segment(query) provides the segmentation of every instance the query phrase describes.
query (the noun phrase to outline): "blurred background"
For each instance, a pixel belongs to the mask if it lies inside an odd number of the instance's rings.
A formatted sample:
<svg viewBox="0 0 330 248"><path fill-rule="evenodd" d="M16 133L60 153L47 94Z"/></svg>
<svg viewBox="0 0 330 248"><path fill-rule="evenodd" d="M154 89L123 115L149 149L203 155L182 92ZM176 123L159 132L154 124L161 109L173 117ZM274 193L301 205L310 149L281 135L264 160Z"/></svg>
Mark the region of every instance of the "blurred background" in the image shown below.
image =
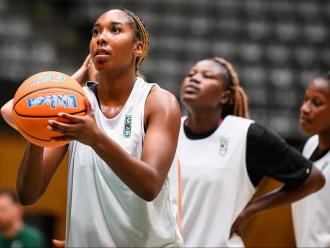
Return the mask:
<svg viewBox="0 0 330 248"><path fill-rule="evenodd" d="M232 62L238 73L242 85L247 92L252 118L280 133L291 144L298 147L305 141L298 124L299 107L303 99L305 89L314 77L330 69L330 36L327 30L330 23L330 1L322 0L175 0L123 0L119 1L103 0L21 0L17 1L0 0L0 87L0 105L11 99L20 83L29 76L41 71L54 70L72 74L81 64L87 54L92 27L97 17L111 7L124 7L133 11L143 19L150 32L151 45L148 57L141 70L149 82L155 82L178 96L180 84L187 71L197 60L211 56L221 56ZM45 195L36 205L26 208L26 220L42 227L47 237L65 238L66 166L65 162L56 175ZM24 148L25 141L0 118L0 187L14 187L17 170ZM278 231L277 246L292 245L290 223L285 221L290 217L288 211L283 209L278 212L287 228L285 235ZM270 239L264 234L265 238L258 237L259 242L252 244L266 246ZM261 229L265 232L270 225L264 225ZM258 233L256 226L250 233ZM277 216L273 214L267 218Z"/></svg>

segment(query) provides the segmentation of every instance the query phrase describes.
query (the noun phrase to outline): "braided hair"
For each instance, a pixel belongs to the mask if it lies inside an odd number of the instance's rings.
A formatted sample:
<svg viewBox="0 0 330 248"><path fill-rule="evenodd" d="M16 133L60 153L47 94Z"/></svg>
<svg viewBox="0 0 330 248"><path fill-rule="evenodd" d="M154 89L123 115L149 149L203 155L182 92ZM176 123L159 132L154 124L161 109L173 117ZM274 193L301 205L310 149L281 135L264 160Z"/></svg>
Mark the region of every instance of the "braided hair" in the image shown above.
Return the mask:
<svg viewBox="0 0 330 248"><path fill-rule="evenodd" d="M147 55L149 48L149 35L146 27L144 23L141 18L140 18L131 11L128 10L123 8L118 8L121 10L125 12L129 17L130 21L130 26L131 24L134 29L135 33L135 39L141 42L142 42L143 47L143 51L141 56L137 57L135 63L136 69L135 67L136 75L140 76L139 68L140 66L144 61L147 56Z"/></svg>
<svg viewBox="0 0 330 248"><path fill-rule="evenodd" d="M246 118L249 118L249 113L246 93L240 85L237 73L231 63L226 60L223 58L217 57L210 59L225 68L226 85L226 88L232 92L231 96L227 104L225 104L222 114L223 118L229 114Z"/></svg>

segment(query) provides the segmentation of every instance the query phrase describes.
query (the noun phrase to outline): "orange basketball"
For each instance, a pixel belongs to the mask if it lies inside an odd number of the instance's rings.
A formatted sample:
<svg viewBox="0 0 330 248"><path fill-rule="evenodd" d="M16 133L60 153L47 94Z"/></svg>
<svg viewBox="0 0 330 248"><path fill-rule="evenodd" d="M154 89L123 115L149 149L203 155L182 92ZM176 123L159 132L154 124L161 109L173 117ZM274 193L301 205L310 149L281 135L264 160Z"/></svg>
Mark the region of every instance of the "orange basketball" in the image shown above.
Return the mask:
<svg viewBox="0 0 330 248"><path fill-rule="evenodd" d="M47 130L48 120L54 120L65 121L58 118L56 113L65 112L72 115L85 115L86 111L84 100L85 95L82 88L79 83L69 76L63 73L54 71L44 71L31 76L22 83L16 92L13 105L13 117L19 131L27 140L37 145L45 147L56 147L68 143L68 141L49 141L53 137L59 137L62 135L54 131Z"/></svg>

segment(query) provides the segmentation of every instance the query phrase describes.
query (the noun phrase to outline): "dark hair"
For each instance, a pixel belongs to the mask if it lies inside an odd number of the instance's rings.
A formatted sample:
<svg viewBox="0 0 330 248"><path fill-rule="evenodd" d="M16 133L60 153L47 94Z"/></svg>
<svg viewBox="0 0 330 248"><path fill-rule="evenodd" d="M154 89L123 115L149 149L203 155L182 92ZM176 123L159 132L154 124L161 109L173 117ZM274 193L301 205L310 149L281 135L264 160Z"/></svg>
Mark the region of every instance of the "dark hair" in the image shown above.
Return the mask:
<svg viewBox="0 0 330 248"><path fill-rule="evenodd" d="M14 203L19 204L18 195L17 197L16 191L15 191L11 189L0 189L0 196L8 196Z"/></svg>
<svg viewBox="0 0 330 248"><path fill-rule="evenodd" d="M135 14L131 11L124 8L118 8L118 9L123 11L129 16L130 20L130 26L131 24L134 29L135 33L135 39L141 41L143 45L143 52L141 56L136 59L136 72L138 76L139 74L139 68L140 66L144 61L148 53L149 47L149 35L146 27L142 19Z"/></svg>
<svg viewBox="0 0 330 248"><path fill-rule="evenodd" d="M238 116L246 118L249 118L249 113L246 93L240 85L237 73L234 68L230 62L223 58L217 57L210 59L215 62L221 66L225 69L223 73L226 79L226 88L232 92L231 97L228 102L224 107L222 114L223 118L229 114Z"/></svg>

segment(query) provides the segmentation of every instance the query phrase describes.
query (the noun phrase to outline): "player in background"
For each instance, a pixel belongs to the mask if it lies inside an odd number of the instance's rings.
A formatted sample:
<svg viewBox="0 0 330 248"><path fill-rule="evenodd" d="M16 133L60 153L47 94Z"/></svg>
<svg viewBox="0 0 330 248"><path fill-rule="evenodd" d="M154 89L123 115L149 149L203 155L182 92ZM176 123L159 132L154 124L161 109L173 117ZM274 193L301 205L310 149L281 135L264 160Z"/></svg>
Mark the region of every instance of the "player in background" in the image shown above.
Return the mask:
<svg viewBox="0 0 330 248"><path fill-rule="evenodd" d="M324 184L324 178L318 169L298 152L291 147L278 135L249 118L246 94L240 86L237 74L232 65L223 58L211 58L199 61L191 68L182 83L180 96L188 114L182 118L178 147L178 154L181 164L182 186L182 205L184 242L187 247L243 247L244 244L240 237L248 220L259 212L294 202L322 188ZM264 175L283 182L284 186L252 200L258 184Z"/></svg>
<svg viewBox="0 0 330 248"><path fill-rule="evenodd" d="M300 124L304 133L311 136L303 147L303 155L308 159L312 161L314 165L322 172L326 179L326 183L325 187L316 193L309 196L299 201L292 204L292 211L295 237L297 247L330 247L330 220L329 216L330 204L330 187L329 183L330 177L330 91L330 72L325 76L321 76L314 79L306 90L304 100L300 109Z"/></svg>

